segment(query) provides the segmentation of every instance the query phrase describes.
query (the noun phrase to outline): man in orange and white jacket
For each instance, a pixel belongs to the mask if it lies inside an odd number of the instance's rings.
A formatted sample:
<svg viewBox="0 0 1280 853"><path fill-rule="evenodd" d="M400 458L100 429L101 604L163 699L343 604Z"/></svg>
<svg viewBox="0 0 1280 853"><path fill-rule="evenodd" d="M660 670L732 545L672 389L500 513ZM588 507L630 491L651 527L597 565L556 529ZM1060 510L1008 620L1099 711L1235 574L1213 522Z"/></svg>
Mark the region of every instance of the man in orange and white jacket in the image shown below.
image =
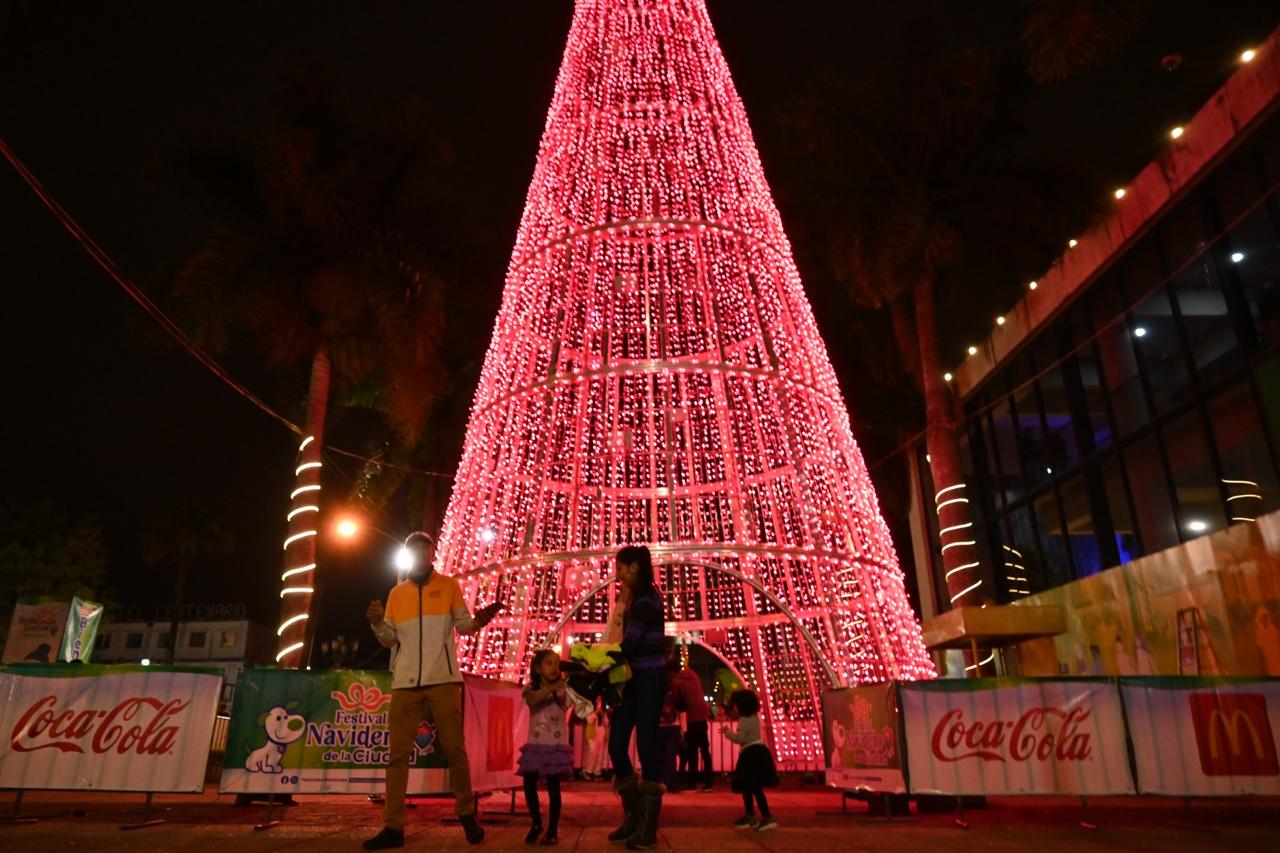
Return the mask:
<svg viewBox="0 0 1280 853"><path fill-rule="evenodd" d="M457 580L434 572L435 543L426 533L416 532L410 535L404 545L413 560L405 579L392 589L385 607L375 599L365 613L380 644L395 650L390 711L390 760L386 772L386 797L383 831L363 843L366 850L402 847L410 753L419 723L426 718L434 721L437 739L448 763L456 813L470 843L479 844L485 835L476 818L462 720L462 678L457 661L455 632L473 633L488 623L502 606L494 602L471 616Z"/></svg>

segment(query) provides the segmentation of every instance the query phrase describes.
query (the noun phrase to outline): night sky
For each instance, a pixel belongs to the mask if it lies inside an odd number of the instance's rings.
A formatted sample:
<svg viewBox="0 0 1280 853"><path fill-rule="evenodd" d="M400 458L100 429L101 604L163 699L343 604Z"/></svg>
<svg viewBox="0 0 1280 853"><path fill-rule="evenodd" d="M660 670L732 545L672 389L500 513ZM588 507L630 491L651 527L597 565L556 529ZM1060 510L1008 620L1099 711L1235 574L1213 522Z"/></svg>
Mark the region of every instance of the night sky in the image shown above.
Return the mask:
<svg viewBox="0 0 1280 853"><path fill-rule="evenodd" d="M55 196L133 280L161 298L180 263L209 230L182 169L194 152L253 138L279 108L285 79L301 74L340 95L356 115L372 115L411 96L427 102L436 131L457 157L447 180L449 216L477 237L440 264L462 279L472 299L457 316L460 359L484 352L571 15L571 0L472 0L468 2L129 4L0 2L0 133ZM138 528L162 506L196 493L235 538L234 552L204 565L193 585L193 601L246 603L257 621L275 624L282 535L296 439L177 348L160 344L149 320L64 231L7 164L0 167L0 347L5 415L0 420L0 455L6 497L51 500L74 516L96 516L105 523L113 592L120 602L150 605L171 595L171 579L155 576L142 562ZM820 69L871 80L906 49L950 38L1015 42L1028 4L999 1L965 27L938 20L946 2L886 4L709 0L711 15L755 130L761 154L869 460L894 446L877 432L878 392L862 375L856 350L843 343L848 321L847 297L831 284L801 190L788 169L798 148L775 119ZM1275 2L1156 2L1141 29L1115 58L1064 83L1038 87L1026 108L1027 143L1070 159L1102 195L1137 172L1158 151L1168 127L1190 116L1226 79L1241 48L1261 42L1280 21ZM372 647L361 620L365 602L390 586L385 544L374 537L355 550L329 554L320 636L351 631ZM235 377L290 415L302 390L243 351L223 360ZM1051 253L974 298L987 318L1013 303L1021 283L1052 263ZM411 529L407 511L396 504L379 523L397 533ZM350 469L330 472L325 491L332 501L349 488ZM1177 72L1161 71L1160 58L1177 51L1185 60Z"/></svg>

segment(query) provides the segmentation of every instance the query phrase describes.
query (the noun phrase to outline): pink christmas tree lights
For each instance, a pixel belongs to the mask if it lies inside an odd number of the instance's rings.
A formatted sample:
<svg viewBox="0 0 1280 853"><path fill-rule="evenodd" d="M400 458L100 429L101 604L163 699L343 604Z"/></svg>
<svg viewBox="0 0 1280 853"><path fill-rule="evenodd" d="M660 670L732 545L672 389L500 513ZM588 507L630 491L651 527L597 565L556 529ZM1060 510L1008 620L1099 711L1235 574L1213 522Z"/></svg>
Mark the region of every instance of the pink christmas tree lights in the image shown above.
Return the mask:
<svg viewBox="0 0 1280 853"><path fill-rule="evenodd" d="M890 538L761 166L747 120L702 0L578 0L442 533L441 570L459 577L474 603L500 598L508 608L485 631L463 640L463 665L480 674L518 679L533 648L602 632L613 598L611 555L623 544L648 543L658 561L671 632L712 649L763 699L763 715L780 760L794 766L821 756L817 695L834 678L845 683L934 677Z"/></svg>

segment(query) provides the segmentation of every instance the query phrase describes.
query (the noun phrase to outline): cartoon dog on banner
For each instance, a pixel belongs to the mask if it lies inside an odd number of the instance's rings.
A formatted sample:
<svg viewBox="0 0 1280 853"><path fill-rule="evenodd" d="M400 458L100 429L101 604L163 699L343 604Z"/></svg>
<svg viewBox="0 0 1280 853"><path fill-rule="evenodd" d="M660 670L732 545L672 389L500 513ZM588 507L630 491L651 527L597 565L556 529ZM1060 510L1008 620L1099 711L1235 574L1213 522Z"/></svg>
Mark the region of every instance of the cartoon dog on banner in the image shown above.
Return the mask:
<svg viewBox="0 0 1280 853"><path fill-rule="evenodd" d="M297 702L290 702L287 707L275 707L261 716L258 721L266 731L266 744L250 753L246 761L245 767L249 772L270 773L279 773L283 769L281 760L288 745L301 738L305 731L305 720L303 716L288 712L297 706Z"/></svg>

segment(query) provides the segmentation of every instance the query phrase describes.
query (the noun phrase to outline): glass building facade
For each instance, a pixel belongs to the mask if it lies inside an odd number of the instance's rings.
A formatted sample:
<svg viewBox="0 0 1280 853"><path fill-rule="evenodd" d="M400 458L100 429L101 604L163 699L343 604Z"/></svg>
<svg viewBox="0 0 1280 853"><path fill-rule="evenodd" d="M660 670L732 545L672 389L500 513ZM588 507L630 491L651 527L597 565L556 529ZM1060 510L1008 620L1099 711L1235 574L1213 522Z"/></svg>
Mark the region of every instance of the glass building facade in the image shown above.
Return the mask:
<svg viewBox="0 0 1280 853"><path fill-rule="evenodd" d="M980 554L1003 604L1280 509L1280 195L1280 114L1275 113L1163 214L1048 323L1041 326L965 398L961 448ZM943 601L936 517L926 512L936 598ZM917 450L922 495L935 492L922 446Z"/></svg>

